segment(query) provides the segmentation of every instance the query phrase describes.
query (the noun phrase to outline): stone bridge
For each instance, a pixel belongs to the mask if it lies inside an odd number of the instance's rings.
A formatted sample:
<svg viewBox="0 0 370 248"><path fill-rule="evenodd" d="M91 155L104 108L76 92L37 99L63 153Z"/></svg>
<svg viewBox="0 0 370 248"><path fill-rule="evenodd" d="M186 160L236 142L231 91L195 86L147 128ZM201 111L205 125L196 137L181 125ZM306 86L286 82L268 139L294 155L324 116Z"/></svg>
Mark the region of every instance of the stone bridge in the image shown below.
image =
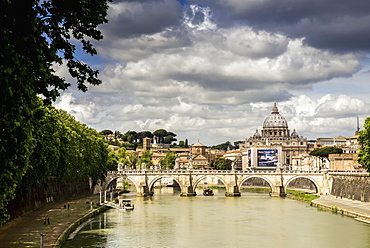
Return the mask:
<svg viewBox="0 0 370 248"><path fill-rule="evenodd" d="M212 170L124 170L120 171L112 171L108 173L106 180L102 188L106 190L113 181L117 179L117 185L122 187L124 181L130 181L136 188L137 196L149 196L153 195L154 184L163 178L170 178L177 182L181 189L181 196L196 196L195 190L198 184L204 179L211 176L215 177L221 181L226 188L225 196L241 196L240 188L245 181L252 178L260 178L267 182L271 189L270 196L285 196L285 190L290 183L296 179L301 178L305 178L312 182L315 187L318 194L329 194L331 187L331 180L328 172L322 171L313 171L309 172L297 171L292 171L274 170L262 171Z"/></svg>

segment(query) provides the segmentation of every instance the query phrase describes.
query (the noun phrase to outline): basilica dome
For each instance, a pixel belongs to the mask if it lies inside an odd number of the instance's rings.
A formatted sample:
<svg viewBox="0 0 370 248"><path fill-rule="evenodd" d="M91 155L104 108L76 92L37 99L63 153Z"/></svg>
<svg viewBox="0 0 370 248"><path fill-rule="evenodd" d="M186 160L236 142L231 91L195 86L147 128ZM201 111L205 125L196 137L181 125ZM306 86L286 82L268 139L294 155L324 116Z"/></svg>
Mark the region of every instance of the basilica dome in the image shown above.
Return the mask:
<svg viewBox="0 0 370 248"><path fill-rule="evenodd" d="M275 103L271 113L269 116L267 116L263 124L263 128L288 128L288 125L286 119L280 114L279 113L278 109Z"/></svg>

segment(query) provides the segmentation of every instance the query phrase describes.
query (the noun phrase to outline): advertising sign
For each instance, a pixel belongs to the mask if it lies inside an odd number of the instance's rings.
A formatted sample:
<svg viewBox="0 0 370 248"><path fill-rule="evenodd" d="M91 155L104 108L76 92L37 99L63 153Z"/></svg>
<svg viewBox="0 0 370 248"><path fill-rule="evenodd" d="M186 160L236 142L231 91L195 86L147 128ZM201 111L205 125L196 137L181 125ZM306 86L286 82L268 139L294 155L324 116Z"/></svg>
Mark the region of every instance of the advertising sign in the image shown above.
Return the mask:
<svg viewBox="0 0 370 248"><path fill-rule="evenodd" d="M270 149L272 150L257 150L258 162L258 167L270 167L277 166L278 158L278 150L274 149Z"/></svg>

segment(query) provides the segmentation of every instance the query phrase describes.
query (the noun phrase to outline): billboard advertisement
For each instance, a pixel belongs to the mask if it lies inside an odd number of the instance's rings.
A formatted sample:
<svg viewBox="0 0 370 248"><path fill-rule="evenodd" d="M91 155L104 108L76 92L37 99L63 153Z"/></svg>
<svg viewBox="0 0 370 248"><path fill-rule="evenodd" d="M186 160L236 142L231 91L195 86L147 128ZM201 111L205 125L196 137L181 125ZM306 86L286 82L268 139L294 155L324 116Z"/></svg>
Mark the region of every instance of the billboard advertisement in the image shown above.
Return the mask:
<svg viewBox="0 0 370 248"><path fill-rule="evenodd" d="M272 167L277 166L278 158L278 150L274 149L270 149L268 150L257 150L258 162L258 167Z"/></svg>

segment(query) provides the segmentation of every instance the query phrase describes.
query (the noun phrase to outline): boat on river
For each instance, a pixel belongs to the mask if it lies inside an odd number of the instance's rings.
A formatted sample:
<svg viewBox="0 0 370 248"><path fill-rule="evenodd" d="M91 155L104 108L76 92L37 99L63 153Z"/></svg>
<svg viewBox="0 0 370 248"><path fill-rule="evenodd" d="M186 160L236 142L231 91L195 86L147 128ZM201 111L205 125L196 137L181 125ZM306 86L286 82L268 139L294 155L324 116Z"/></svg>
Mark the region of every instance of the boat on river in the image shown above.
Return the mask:
<svg viewBox="0 0 370 248"><path fill-rule="evenodd" d="M203 195L208 196L213 196L214 194L212 189L204 189L203 191Z"/></svg>
<svg viewBox="0 0 370 248"><path fill-rule="evenodd" d="M134 210L134 206L131 201L130 199L124 199L121 201L120 208L122 210Z"/></svg>

